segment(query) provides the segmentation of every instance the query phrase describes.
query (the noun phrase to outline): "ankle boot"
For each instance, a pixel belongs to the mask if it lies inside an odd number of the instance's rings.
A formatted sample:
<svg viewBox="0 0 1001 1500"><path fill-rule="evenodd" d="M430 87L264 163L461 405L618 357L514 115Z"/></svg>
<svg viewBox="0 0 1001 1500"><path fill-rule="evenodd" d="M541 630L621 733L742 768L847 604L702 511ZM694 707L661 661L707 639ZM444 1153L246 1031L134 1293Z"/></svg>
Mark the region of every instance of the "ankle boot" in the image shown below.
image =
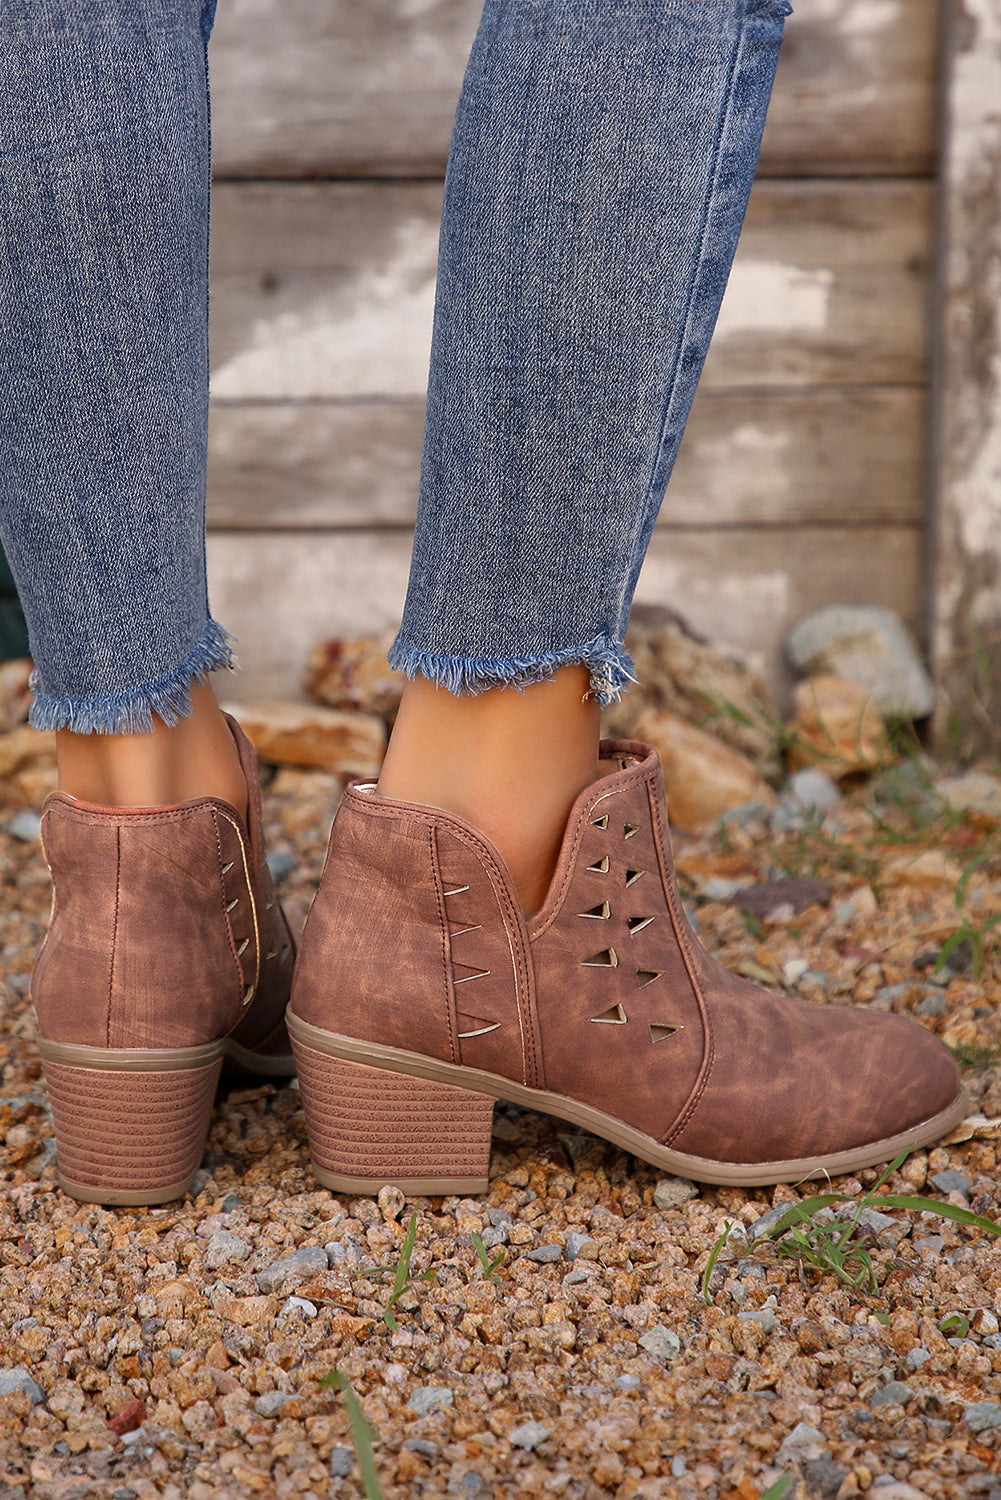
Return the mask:
<svg viewBox="0 0 1001 1500"><path fill-rule="evenodd" d="M86 804L60 792L48 797L42 811L42 843L54 886L50 926L31 980L40 1049L54 1122L60 1186L76 1199L107 1204L158 1204L188 1191L203 1154L217 1082L224 1062L253 1075L289 1076L295 1071L284 1020L293 967L294 940L277 900L265 858L255 751L236 724L230 720L248 787L248 820L221 798L207 797L159 808L121 809Z"/></svg>
<svg viewBox="0 0 1001 1500"><path fill-rule="evenodd" d="M856 1171L937 1139L961 1119L966 1099L948 1049L919 1024L898 1016L804 1002L763 990L729 973L702 950L686 917L675 883L658 756L642 743L605 742L601 752L619 768L585 789L571 811L554 877L544 907L526 920L499 852L473 825L447 812L382 798L373 786L350 786L335 819L323 878L306 924L288 1016L316 1177L336 1191L374 1192L387 1181L416 1194L474 1193L487 1187L493 1101L503 1098L581 1125L664 1171L707 1183L752 1186Z"/></svg>

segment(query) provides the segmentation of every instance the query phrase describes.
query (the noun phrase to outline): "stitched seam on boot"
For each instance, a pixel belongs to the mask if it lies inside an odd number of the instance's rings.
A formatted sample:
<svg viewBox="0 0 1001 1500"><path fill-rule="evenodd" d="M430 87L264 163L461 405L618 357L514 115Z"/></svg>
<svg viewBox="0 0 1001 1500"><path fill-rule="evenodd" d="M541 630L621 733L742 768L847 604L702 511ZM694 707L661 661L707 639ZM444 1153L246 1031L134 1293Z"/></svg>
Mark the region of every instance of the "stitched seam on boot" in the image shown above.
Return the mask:
<svg viewBox="0 0 1001 1500"><path fill-rule="evenodd" d="M715 1040L710 1013L698 982L685 934L684 924L680 922L675 907L676 898L673 880L668 879L664 863L666 835L661 814L661 803L648 777L647 792L656 832L657 858L673 930L701 1014L706 1044L700 1075L680 1115L661 1139L661 1144L668 1147L688 1124L706 1090L715 1061Z"/></svg>
<svg viewBox="0 0 1001 1500"><path fill-rule="evenodd" d="M119 826L116 830L116 884L114 916L111 941L111 951L109 973L108 1002L105 1045L110 1048L112 1044L112 1014L114 995L114 982L117 945L120 893L121 855L121 830Z"/></svg>
<svg viewBox="0 0 1001 1500"><path fill-rule="evenodd" d="M454 1064L461 1064L461 1056L457 1043L455 1015L455 1003L450 936L444 901L443 885L439 865L435 827L433 821L428 824L428 834L431 869L441 933L441 943L446 1019L451 1057Z"/></svg>

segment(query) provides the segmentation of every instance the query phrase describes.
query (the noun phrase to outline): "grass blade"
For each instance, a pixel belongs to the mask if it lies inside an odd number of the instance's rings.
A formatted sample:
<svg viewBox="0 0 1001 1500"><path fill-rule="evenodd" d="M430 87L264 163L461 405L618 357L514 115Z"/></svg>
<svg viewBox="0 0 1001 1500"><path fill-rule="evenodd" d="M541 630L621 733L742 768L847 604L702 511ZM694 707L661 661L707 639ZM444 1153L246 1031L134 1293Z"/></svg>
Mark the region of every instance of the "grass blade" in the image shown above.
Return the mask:
<svg viewBox="0 0 1001 1500"><path fill-rule="evenodd" d="M703 1275L701 1285L701 1293L703 1302L709 1304L711 1300L709 1292L710 1279L718 1257L725 1245L730 1234L734 1227L733 1221L728 1221L723 1231L712 1246Z"/></svg>
<svg viewBox="0 0 1001 1500"><path fill-rule="evenodd" d="M336 1389L343 1397L348 1416L352 1440L356 1453L365 1489L365 1500L384 1500L384 1495L375 1466L371 1443L377 1435L369 1423L348 1377L336 1367L320 1380L321 1387Z"/></svg>
<svg viewBox="0 0 1001 1500"><path fill-rule="evenodd" d="M880 1198L879 1203L894 1207L930 1213L968 1225L995 1236L1001 1236L1001 1225L981 1215L948 1203L919 1196L901 1195L887 1195Z"/></svg>

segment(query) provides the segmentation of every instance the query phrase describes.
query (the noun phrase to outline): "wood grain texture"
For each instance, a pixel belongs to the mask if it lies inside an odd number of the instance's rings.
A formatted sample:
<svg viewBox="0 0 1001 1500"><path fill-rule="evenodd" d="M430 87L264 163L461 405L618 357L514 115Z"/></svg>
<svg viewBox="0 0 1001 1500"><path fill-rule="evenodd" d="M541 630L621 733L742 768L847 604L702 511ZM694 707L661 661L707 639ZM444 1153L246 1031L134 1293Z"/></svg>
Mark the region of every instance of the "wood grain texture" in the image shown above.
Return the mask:
<svg viewBox="0 0 1001 1500"><path fill-rule="evenodd" d="M224 399L295 399L422 396L425 389L434 292L440 187L414 184L246 184L220 185L213 210L213 391ZM926 376L926 310L932 230L932 190L927 183L888 180L860 182L759 182L752 193L746 223L703 379L706 387L837 384L922 384Z"/></svg>
<svg viewBox="0 0 1001 1500"><path fill-rule="evenodd" d="M918 389L877 387L791 391L703 391L696 400L658 524L691 526L920 524L924 514L925 397ZM417 398L397 401L215 404L210 421L209 525L237 530L399 526L413 523L422 443L424 403Z"/></svg>
<svg viewBox="0 0 1001 1500"><path fill-rule="evenodd" d="M1001 13L995 0L950 0L946 137L943 163L944 241L941 259L936 397L938 420L933 614L933 659L939 696L934 723L940 743L953 753L971 754L1001 751L1001 111Z"/></svg>
<svg viewBox="0 0 1001 1500"><path fill-rule="evenodd" d="M789 689L779 647L787 627L804 613L826 603L863 600L896 608L914 629L919 625L921 590L921 532L916 526L914 527L741 529L730 531L662 529L653 538L636 598L670 604L708 637L740 649L783 697ZM408 575L411 539L407 530L332 533L212 533L209 538L209 576L213 613L238 639L243 671L220 689L228 699L297 696L304 661L311 647L322 638L393 627L398 623Z"/></svg>
<svg viewBox="0 0 1001 1500"><path fill-rule="evenodd" d="M481 7L477 0L221 0L211 50L216 175L224 177L442 176L454 111ZM786 31L761 158L761 173L768 175L893 175L929 173L933 160L937 0L798 0Z"/></svg>

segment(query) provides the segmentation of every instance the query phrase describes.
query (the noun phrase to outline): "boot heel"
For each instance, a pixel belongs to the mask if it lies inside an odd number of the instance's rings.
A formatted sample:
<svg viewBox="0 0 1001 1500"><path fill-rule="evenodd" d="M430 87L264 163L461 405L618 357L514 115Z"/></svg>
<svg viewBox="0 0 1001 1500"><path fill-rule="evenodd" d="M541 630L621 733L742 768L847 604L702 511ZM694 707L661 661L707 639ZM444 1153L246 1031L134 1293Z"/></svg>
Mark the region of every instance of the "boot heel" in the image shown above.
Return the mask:
<svg viewBox="0 0 1001 1500"><path fill-rule="evenodd" d="M190 1189L204 1151L222 1059L220 1044L144 1054L130 1049L100 1049L39 1041L54 1126L60 1188L77 1200L108 1205L154 1205L182 1197Z"/></svg>
<svg viewBox="0 0 1001 1500"><path fill-rule="evenodd" d="M482 1193L488 1189L493 1100L479 1093L341 1059L312 1049L293 1038L293 1048L301 1088L314 1174L320 1183L336 1192L375 1193L382 1185L394 1184L406 1193L421 1196Z"/></svg>

